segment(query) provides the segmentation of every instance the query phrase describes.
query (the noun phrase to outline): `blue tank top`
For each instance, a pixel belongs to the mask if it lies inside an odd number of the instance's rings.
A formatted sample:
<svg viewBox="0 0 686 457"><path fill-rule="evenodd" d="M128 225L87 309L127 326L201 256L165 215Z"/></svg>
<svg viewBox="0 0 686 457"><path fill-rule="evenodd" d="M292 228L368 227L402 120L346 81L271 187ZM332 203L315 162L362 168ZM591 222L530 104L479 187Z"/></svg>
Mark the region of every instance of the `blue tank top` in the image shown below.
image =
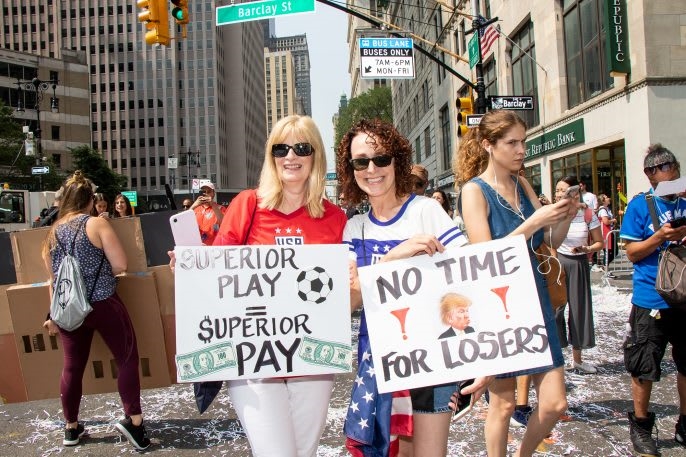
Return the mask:
<svg viewBox="0 0 686 457"><path fill-rule="evenodd" d="M469 181L478 184L487 203L488 221L492 239L500 239L505 237L521 225L524 221L519 215L517 211L487 183L478 176ZM519 207L524 218L528 218L535 212L535 208L517 179L513 176L517 190L519 201ZM534 258L535 256L531 249L536 250L543 241L544 231L541 229L534 233L532 239L527 240L527 244L530 257ZM461 197L458 203L460 211L462 213Z"/></svg>
<svg viewBox="0 0 686 457"><path fill-rule="evenodd" d="M73 255L78 262L86 288L87 296L91 297L90 302L100 301L113 295L116 288L116 279L113 275L111 265L107 259L103 250L93 245L86 234L85 225L90 216L85 214L74 217L71 221L63 223L56 227L55 234L57 244L51 252L53 282L63 258L67 253L72 251L72 241L73 243Z"/></svg>

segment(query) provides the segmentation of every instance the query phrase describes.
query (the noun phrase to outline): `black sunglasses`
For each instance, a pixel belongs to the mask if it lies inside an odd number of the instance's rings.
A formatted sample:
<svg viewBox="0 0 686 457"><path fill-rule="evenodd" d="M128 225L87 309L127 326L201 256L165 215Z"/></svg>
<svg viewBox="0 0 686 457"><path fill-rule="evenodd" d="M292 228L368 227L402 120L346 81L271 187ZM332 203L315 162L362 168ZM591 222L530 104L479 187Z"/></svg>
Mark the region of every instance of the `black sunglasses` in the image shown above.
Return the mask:
<svg viewBox="0 0 686 457"><path fill-rule="evenodd" d="M295 145L283 144L276 144L272 145L272 154L274 157L281 158L286 157L291 149L292 149L295 154L302 157L312 155L313 151L313 146L309 143L296 143Z"/></svg>
<svg viewBox="0 0 686 457"><path fill-rule="evenodd" d="M644 173L648 175L654 175L658 170L664 172L670 171L672 168L674 164L673 162L666 162L664 163L644 168Z"/></svg>
<svg viewBox="0 0 686 457"><path fill-rule="evenodd" d="M354 170L359 171L366 170L371 162L377 167L386 167L390 165L394 156L385 154L384 155L380 155L370 158L361 158L351 159L350 162Z"/></svg>

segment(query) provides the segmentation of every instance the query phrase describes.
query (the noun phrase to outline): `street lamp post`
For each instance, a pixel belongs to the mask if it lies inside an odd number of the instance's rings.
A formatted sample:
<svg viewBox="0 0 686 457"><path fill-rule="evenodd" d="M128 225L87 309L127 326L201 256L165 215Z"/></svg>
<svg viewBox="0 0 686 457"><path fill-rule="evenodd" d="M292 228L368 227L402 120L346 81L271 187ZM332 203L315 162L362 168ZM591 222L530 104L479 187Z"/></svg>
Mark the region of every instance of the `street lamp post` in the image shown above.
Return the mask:
<svg viewBox="0 0 686 457"><path fill-rule="evenodd" d="M191 163L193 158L195 158L195 163L198 168L200 167L200 150L193 152L189 146L188 151L183 151L180 153L186 155L187 171L189 194L193 200L194 196L192 185L191 172Z"/></svg>
<svg viewBox="0 0 686 457"><path fill-rule="evenodd" d="M17 105L16 112L25 112L24 108L22 92L35 92L35 103L34 107L36 114L36 127L33 133L37 146L37 152L35 160L36 166L40 166L43 159L42 153L40 115L40 107L45 91L52 87L53 95L51 98L51 112L56 113L59 111L58 100L56 96L56 88L59 81L55 78L48 81L41 81L37 76L30 80L25 80L17 79L17 84L20 94ZM39 180L39 190L42 190L42 174L38 174Z"/></svg>

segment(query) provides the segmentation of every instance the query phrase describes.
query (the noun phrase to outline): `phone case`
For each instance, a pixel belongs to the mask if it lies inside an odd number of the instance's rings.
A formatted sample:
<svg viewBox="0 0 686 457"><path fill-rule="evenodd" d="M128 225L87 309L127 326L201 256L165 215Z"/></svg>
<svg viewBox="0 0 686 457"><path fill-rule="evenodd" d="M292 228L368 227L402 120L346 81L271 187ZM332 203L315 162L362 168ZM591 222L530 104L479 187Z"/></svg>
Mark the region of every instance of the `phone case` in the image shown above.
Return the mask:
<svg viewBox="0 0 686 457"><path fill-rule="evenodd" d="M176 246L198 246L202 245L199 228L194 211L190 210L186 210L173 215L169 219L170 225L174 240Z"/></svg>

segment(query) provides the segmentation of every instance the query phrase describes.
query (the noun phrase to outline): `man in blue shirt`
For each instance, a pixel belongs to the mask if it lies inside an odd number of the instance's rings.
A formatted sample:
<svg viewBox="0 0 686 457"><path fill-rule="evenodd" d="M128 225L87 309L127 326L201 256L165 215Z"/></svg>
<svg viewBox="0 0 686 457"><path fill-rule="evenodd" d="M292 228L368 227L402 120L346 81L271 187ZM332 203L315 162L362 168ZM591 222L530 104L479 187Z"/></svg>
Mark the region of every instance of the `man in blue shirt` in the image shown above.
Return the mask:
<svg viewBox="0 0 686 457"><path fill-rule="evenodd" d="M686 448L686 331L686 311L669 306L655 290L660 248L672 242L681 242L686 236L686 227L672 228L669 222L686 214L686 188L682 194L670 196L654 196L653 200L661 227L654 228L645 194L640 194L631 200L627 208L619 235L625 240L627 256L634 265L632 306L629 322L631 329L624 344L624 359L626 368L632 377L632 394L634 411L628 413L630 428L630 438L636 452L642 456L660 456L656 442L651 435L655 422L655 413L648 411L653 382L659 381L661 373L660 366L668 342L672 344L672 355L677 368L677 389L679 397L679 417L675 431L675 441ZM680 165L673 153L658 143L649 147L644 162L644 171L651 184L651 195L659 182L676 180L680 175Z"/></svg>

